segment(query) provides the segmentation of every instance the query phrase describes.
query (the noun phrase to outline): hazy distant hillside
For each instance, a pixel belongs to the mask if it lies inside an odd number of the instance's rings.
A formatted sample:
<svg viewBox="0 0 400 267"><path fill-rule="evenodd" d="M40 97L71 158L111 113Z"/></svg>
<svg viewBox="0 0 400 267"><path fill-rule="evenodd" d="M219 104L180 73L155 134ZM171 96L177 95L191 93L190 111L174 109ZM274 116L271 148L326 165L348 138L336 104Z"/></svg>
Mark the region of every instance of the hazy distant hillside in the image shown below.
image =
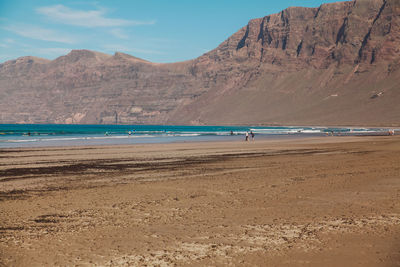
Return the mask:
<svg viewBox="0 0 400 267"><path fill-rule="evenodd" d="M400 125L400 0L360 0L323 5L318 8L293 7L276 14L253 20L215 49L194 60L169 64L156 64L119 52L112 56L86 50L76 50L52 61L31 57L25 57L0 64L0 123L111 123L182 124L251 124Z"/></svg>

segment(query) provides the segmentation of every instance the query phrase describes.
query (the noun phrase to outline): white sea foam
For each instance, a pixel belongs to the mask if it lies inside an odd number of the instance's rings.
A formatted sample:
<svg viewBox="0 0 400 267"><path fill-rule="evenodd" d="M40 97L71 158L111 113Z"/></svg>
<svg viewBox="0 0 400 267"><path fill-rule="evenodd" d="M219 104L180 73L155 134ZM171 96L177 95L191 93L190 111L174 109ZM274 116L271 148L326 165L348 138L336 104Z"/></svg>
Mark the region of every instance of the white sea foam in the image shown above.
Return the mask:
<svg viewBox="0 0 400 267"><path fill-rule="evenodd" d="M277 128L271 128L269 129L265 128L257 129L259 128L255 128L253 129L249 129L255 133L260 134L286 134L305 133L321 133L322 131L322 129L314 128L310 129L298 128L281 128L283 129Z"/></svg>
<svg viewBox="0 0 400 267"><path fill-rule="evenodd" d="M178 134L173 134L169 136L182 137L186 137L195 136L199 136L202 134L198 133L182 133Z"/></svg>
<svg viewBox="0 0 400 267"><path fill-rule="evenodd" d="M13 139L9 139L7 140L3 140L2 142L16 143L31 142L36 142L41 140L39 139L21 139L17 140L19 139L15 140Z"/></svg>
<svg viewBox="0 0 400 267"><path fill-rule="evenodd" d="M91 140L112 139L118 139L139 138L147 138L156 137L152 135L125 136L117 135L115 136L91 136L71 137L63 137L45 138L25 139L13 139L1 140L0 142L20 143L27 142L37 142L41 141L45 142L60 141L66 141L87 140Z"/></svg>
<svg viewBox="0 0 400 267"><path fill-rule="evenodd" d="M319 129L317 130L301 130L302 133L319 133L323 132Z"/></svg>

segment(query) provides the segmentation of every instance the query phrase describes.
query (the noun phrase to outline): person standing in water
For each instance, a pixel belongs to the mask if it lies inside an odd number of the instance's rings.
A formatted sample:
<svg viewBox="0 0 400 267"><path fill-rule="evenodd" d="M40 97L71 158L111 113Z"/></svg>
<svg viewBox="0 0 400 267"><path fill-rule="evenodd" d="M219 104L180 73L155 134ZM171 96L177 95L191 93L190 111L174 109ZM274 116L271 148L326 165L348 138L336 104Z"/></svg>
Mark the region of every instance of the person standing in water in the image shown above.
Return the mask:
<svg viewBox="0 0 400 267"><path fill-rule="evenodd" d="M249 134L246 130L245 137L245 141L248 141L249 139Z"/></svg>
<svg viewBox="0 0 400 267"><path fill-rule="evenodd" d="M255 134L251 131L250 133L252 140L253 142L254 140Z"/></svg>

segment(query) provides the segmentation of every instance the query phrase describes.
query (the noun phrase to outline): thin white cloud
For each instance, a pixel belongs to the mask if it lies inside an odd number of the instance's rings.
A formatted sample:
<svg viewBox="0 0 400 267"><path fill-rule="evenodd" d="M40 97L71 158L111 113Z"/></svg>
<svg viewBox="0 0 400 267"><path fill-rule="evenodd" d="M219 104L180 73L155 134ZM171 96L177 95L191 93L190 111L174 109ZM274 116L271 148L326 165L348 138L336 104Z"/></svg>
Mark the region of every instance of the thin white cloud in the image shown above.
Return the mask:
<svg viewBox="0 0 400 267"><path fill-rule="evenodd" d="M143 49L139 48L131 47L126 46L117 44L108 44L101 46L108 52L125 52L130 53L149 54L155 54L160 55L164 54L163 52L155 50L147 49Z"/></svg>
<svg viewBox="0 0 400 267"><path fill-rule="evenodd" d="M129 35L127 34L122 30L118 28L114 28L116 29L112 29L108 32L115 37L119 38L120 39L129 39Z"/></svg>
<svg viewBox="0 0 400 267"><path fill-rule="evenodd" d="M40 27L32 25L12 25L10 26L6 26L2 28L9 31L10 31L18 35L29 38L38 40L55 42L62 43L73 44L77 42L77 40L73 37L53 30Z"/></svg>
<svg viewBox="0 0 400 267"><path fill-rule="evenodd" d="M55 22L63 24L86 27L114 27L129 26L146 25L150 25L155 24L155 20L149 21L141 21L129 20L114 18L109 18L105 17L106 9L88 10L89 11L72 9L63 5L59 4L60 5L46 6L35 9L38 13L43 15Z"/></svg>
<svg viewBox="0 0 400 267"><path fill-rule="evenodd" d="M15 40L10 38L6 38L0 43L0 47L5 48L9 48L11 44L12 45L15 46L13 45L15 42Z"/></svg>
<svg viewBox="0 0 400 267"><path fill-rule="evenodd" d="M39 54L51 57L59 56L68 54L71 50L72 49L66 48L35 48L35 52L39 53Z"/></svg>

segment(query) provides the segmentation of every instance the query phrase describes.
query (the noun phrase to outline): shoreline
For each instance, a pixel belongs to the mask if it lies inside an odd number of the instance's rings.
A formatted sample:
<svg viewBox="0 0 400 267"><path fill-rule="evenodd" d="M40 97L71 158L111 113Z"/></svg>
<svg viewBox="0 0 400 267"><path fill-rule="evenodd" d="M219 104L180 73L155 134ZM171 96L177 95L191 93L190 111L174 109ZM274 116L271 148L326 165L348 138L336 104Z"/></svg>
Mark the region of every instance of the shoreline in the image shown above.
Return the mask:
<svg viewBox="0 0 400 267"><path fill-rule="evenodd" d="M64 140L53 140L49 139L39 141L15 142L0 142L0 150L9 149L49 148L66 147L104 146L125 146L145 144L171 144L188 143L221 142L245 142L243 134L233 134L235 135L217 136L207 136L185 137L178 138L174 137L154 137L132 136L117 135L113 137L101 137L94 139L88 139L84 137L72 141L67 138ZM345 134L341 133L332 135L327 134L305 134L303 133L299 134L295 133L291 134L256 134L255 140L249 140L249 142L255 141L272 140L270 141L279 140L284 142L288 140L296 140L318 138L328 138L337 137L341 138L346 137L378 137L391 136L386 132L374 132L370 133L363 133Z"/></svg>
<svg viewBox="0 0 400 267"><path fill-rule="evenodd" d="M282 126L278 127L259 127L255 126L251 128L240 126L202 126L198 127L192 126L165 126L139 125L134 126L118 125L5 125L0 131L0 148L23 147L43 147L66 146L105 145L127 145L133 143L171 143L205 141L214 141L237 140L244 139L244 133L252 131L256 134L256 139L286 139L316 137L320 136L333 135L337 136L342 135L346 136L387 135L391 128L361 128L349 127L345 128L309 127L302 126L302 127L293 126L289 127ZM395 129L394 132L399 133L400 129Z"/></svg>
<svg viewBox="0 0 400 267"><path fill-rule="evenodd" d="M393 266L400 263L398 248L400 244L400 182L398 161L400 163L400 136L340 137L331 136L300 139L206 142L69 147L55 147L0 149L0 265L24 266L63 265L141 266L146 265L177 266L198 265L262 265L267 263L273 266L336 266L340 265Z"/></svg>
<svg viewBox="0 0 400 267"><path fill-rule="evenodd" d="M0 147L0 151L5 150L31 149L60 148L74 148L97 147L116 147L123 146L127 147L132 146L148 145L173 144L186 144L209 143L231 142L235 143L238 142L242 142L246 143L244 134L243 136L238 134L233 136L225 136L217 137L221 140L217 140L212 138L205 138L202 140L180 140L172 141L150 142L135 143L109 144L99 144L77 145L72 144L60 145L48 145L40 146L40 144L37 146L33 146L9 147ZM257 135L255 140L251 140L247 141L248 143L260 141L279 141L296 140L314 138L324 138L327 136L321 135L322 136L299 135ZM131 137L126 137L127 140ZM227 139L221 139L225 137Z"/></svg>
<svg viewBox="0 0 400 267"><path fill-rule="evenodd" d="M284 124L272 123L262 124L264 123L256 124L223 124L219 125L209 124L176 124L171 125L157 124L91 124L87 123L83 124L77 124L47 123L6 123L2 122L4 123L0 123L0 127L2 125L73 125L80 126L100 125L105 126L109 125L124 126L180 126L192 126L196 127L208 126L213 127L213 126L236 127L316 127L339 128L391 128L396 127L394 128L400 127L400 123L393 123L390 125L384 124L380 125L354 124L350 125L344 124L331 125L295 124Z"/></svg>

